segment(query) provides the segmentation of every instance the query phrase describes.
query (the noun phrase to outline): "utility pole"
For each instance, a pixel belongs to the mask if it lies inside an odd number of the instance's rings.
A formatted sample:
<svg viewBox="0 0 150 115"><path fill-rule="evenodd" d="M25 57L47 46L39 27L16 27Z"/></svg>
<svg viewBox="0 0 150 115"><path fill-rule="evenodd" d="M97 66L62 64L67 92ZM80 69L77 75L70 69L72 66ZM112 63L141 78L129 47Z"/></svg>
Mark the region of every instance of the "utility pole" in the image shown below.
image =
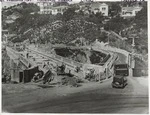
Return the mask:
<svg viewBox="0 0 150 115"><path fill-rule="evenodd" d="M131 47L132 45L132 50L131 54L129 58L130 62L129 63L130 66L129 71L129 76L133 76L133 70L135 67L135 61L134 56L135 50L134 52L135 48L135 36L134 33L132 37L129 37L133 40L132 41Z"/></svg>
<svg viewBox="0 0 150 115"><path fill-rule="evenodd" d="M131 59L132 57L131 61L132 63L131 64L131 68L134 69L135 65L134 55L135 51L134 53L135 44L134 40L135 41L134 39L136 38L132 37L132 54Z"/></svg>
<svg viewBox="0 0 150 115"><path fill-rule="evenodd" d="M108 33L108 46L110 42L109 38L110 40L110 33Z"/></svg>

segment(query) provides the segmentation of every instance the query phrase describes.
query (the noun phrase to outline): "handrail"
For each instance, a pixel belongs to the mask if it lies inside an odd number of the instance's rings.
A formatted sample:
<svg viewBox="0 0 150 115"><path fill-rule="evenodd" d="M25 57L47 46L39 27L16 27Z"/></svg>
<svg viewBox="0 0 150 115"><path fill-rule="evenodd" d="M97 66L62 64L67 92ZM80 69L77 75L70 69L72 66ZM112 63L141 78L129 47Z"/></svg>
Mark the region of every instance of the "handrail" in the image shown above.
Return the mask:
<svg viewBox="0 0 150 115"><path fill-rule="evenodd" d="M59 62L64 62L66 65L71 66L72 68L74 68L74 65L73 64L74 62L72 60L69 59L67 59L58 55L54 55L54 57L51 56L47 54L44 54L44 53L31 49L28 48L30 50L39 54L41 54L41 55L45 56L55 61L57 61L57 62L59 61ZM69 62L66 62L66 60L69 60L70 61L70 63ZM55 58L54 57L55 57ZM72 62L73 62L73 63Z"/></svg>

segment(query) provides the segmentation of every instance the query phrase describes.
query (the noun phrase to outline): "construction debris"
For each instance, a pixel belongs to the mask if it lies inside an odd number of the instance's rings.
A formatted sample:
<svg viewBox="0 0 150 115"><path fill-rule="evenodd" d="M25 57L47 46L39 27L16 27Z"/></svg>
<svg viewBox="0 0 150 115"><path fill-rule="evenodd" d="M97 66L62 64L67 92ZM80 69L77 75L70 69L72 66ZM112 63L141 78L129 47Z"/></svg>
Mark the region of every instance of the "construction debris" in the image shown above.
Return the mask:
<svg viewBox="0 0 150 115"><path fill-rule="evenodd" d="M69 72L69 73L65 75L67 76L63 76L63 78L61 80L62 85L66 85L67 86L68 85L72 87L78 87L81 85L78 83L82 83L84 81L82 79L76 76L75 76Z"/></svg>

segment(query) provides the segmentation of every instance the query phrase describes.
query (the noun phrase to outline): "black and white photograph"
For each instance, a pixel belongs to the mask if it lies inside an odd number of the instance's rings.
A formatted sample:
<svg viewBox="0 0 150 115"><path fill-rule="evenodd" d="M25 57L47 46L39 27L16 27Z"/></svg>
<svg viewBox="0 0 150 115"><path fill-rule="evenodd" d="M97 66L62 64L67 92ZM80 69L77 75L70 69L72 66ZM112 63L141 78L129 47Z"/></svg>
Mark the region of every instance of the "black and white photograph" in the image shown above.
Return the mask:
<svg viewBox="0 0 150 115"><path fill-rule="evenodd" d="M43 114L47 113L52 114L73 114L71 113L82 114L149 114L149 93L148 48L148 16L149 12L148 9L149 0L64 0L1 0L1 113L28 113Z"/></svg>

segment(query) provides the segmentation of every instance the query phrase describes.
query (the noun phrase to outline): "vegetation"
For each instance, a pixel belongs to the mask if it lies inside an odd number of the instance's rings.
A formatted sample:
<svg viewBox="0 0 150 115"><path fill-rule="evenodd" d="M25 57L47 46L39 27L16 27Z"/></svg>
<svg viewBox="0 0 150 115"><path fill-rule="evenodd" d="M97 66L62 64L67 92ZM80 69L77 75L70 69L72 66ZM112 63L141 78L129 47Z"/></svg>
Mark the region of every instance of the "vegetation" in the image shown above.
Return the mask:
<svg viewBox="0 0 150 115"><path fill-rule="evenodd" d="M135 41L137 52L139 48L140 49L148 49L147 46L147 11L147 3L139 4L144 7L143 8L139 13L137 13L136 17L131 19L124 19L118 15L121 10L120 3L116 3L109 3L110 9L109 13L112 14L109 16L113 17L108 21L104 21L109 18L103 16L100 12L95 14L91 12L89 13L91 14L86 14L81 10L78 12L75 11L79 9L78 5L71 5L73 6L69 8L62 14L53 15L47 14L38 14L39 8L37 5L29 3L30 4L24 3L22 3L15 6L10 7L6 9L3 9L2 13L3 29L7 29L11 32L9 33L14 33L18 36L12 39L13 42L21 42L27 39L31 42L44 43L50 42L54 44L54 43L58 43L69 44L74 40L78 38L84 38L84 42L91 43L95 41L97 39L100 41L107 42L108 40L108 35L104 32L100 31L103 26L105 30L110 31L114 31L119 34L125 37L129 38L131 34L135 33L137 38ZM110 36L110 44L120 48L126 46L131 46L131 39L128 39L125 43L117 45L121 41L119 41L115 38L112 36ZM4 23L6 19L6 18L11 15L17 15L20 17L15 20L14 19L14 23L8 24ZM142 44L143 47L139 46ZM130 4L132 6L133 4L134 3ZM30 13L35 12L32 14ZM130 27L133 26L132 28Z"/></svg>
<svg viewBox="0 0 150 115"><path fill-rule="evenodd" d="M142 28L147 29L148 22L147 21L147 17L148 19L147 14L147 4L146 2L143 6L143 9L140 11L138 13L135 18L135 23L136 23L138 28Z"/></svg>
<svg viewBox="0 0 150 115"><path fill-rule="evenodd" d="M7 53L6 50L2 50L2 75L9 76L10 76L10 69L11 71L10 62L10 58Z"/></svg>
<svg viewBox="0 0 150 115"><path fill-rule="evenodd" d="M109 30L116 31L114 32L118 33L122 30L130 25L131 25L132 20L131 18L129 22L129 19L123 19L123 18L119 16L115 16L117 17L111 19L105 26L105 29L109 31Z"/></svg>

